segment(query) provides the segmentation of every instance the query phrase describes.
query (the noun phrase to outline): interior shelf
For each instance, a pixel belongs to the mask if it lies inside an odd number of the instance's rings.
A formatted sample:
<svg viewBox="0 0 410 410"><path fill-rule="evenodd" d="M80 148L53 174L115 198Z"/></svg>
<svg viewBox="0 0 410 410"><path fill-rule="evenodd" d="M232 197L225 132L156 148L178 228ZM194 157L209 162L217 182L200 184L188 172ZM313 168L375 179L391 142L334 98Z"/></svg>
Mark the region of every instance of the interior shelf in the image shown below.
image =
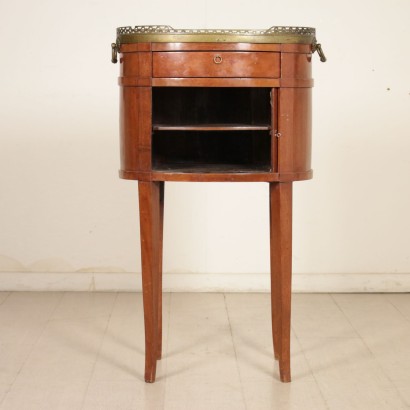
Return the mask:
<svg viewBox="0 0 410 410"><path fill-rule="evenodd" d="M268 165L260 164L246 164L248 165L240 164L201 164L189 162L183 163L174 162L176 163L163 163L154 167L154 170L160 172L190 173L259 173L270 172L272 168Z"/></svg>
<svg viewBox="0 0 410 410"><path fill-rule="evenodd" d="M154 131L203 131L258 131L271 130L271 126L266 124L256 125L232 124L196 124L178 125L160 124L156 124L152 126Z"/></svg>

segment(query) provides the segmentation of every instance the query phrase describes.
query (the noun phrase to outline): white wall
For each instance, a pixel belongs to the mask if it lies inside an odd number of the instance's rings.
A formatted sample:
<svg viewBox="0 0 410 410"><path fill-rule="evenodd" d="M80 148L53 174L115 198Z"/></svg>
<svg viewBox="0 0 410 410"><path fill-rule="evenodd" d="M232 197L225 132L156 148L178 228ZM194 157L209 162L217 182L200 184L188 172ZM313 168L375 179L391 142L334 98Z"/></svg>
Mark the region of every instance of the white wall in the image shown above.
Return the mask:
<svg viewBox="0 0 410 410"><path fill-rule="evenodd" d="M337 277L341 291L344 285L342 274L365 275L369 278L394 274L396 287L400 290L400 280L410 274L410 87L409 26L410 4L408 0L395 0L335 2L321 0L261 1L137 1L80 0L64 1L41 0L0 2L0 37L2 41L0 72L0 271L7 272L10 282L13 272L140 272L137 184L117 178L119 162L118 131L118 65L110 64L110 44L115 38L116 26L144 24L167 24L181 28L266 28L272 25L314 26L329 61L324 65L315 54L313 181L295 183L294 208L294 274L321 274L323 278ZM168 183L166 189L164 268L166 272L199 274L268 273L268 189L266 184L228 184ZM247 275L243 275L236 286L246 288Z"/></svg>

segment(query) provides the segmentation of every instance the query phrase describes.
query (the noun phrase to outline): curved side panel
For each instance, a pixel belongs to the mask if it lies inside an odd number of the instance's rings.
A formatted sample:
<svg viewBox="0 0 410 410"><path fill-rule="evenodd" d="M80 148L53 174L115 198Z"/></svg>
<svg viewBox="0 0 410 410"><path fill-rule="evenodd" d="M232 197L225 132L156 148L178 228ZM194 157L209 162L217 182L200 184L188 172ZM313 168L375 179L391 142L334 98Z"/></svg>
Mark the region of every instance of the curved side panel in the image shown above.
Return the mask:
<svg viewBox="0 0 410 410"><path fill-rule="evenodd" d="M312 78L312 53L281 53L281 79L301 79L306 80Z"/></svg>
<svg viewBox="0 0 410 410"><path fill-rule="evenodd" d="M151 169L151 113L150 109L151 105L151 88L147 87L120 87L120 144L121 166L121 171L145 171Z"/></svg>
<svg viewBox="0 0 410 410"><path fill-rule="evenodd" d="M133 53L125 53L121 55L120 62L120 75L124 77L133 76L137 77L146 78L152 77L152 52L135 52Z"/></svg>
<svg viewBox="0 0 410 410"><path fill-rule="evenodd" d="M281 53L281 87L278 92L278 130L279 134L278 143L278 170L281 176L281 180L295 180L310 179L312 176L311 165L311 98L312 92L311 88L313 84L312 75L312 53ZM300 84L298 88L291 83L298 80ZM300 178L295 178L297 173Z"/></svg>
<svg viewBox="0 0 410 410"><path fill-rule="evenodd" d="M311 96L312 92L311 88L284 88L279 90L279 101L278 130L280 134L278 142L278 163L279 173L298 173L311 171Z"/></svg>

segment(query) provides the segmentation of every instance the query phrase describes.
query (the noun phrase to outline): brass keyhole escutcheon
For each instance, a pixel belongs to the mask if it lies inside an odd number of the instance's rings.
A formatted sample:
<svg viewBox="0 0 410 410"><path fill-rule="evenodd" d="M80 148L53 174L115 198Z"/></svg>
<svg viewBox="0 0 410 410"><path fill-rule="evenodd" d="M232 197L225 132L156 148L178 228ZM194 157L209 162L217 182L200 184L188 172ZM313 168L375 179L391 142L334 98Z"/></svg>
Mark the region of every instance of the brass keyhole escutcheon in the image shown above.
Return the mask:
<svg viewBox="0 0 410 410"><path fill-rule="evenodd" d="M218 54L214 56L213 60L215 64L221 64L223 60L221 56L221 55Z"/></svg>

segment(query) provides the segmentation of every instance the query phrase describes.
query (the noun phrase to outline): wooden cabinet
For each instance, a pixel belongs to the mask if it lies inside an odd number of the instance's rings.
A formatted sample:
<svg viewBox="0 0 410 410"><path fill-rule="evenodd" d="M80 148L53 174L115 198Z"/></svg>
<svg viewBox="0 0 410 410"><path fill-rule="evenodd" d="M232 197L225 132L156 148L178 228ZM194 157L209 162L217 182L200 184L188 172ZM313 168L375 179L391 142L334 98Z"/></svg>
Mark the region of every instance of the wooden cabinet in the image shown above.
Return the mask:
<svg viewBox="0 0 410 410"><path fill-rule="evenodd" d="M120 55L120 106L121 178L139 180L139 190L143 291L146 346L145 380L149 383L155 381L156 361L161 357L162 243L164 192L164 181L265 182L269 184L270 199L272 326L275 358L279 359L280 377L283 382L290 382L290 320L292 241L292 181L311 179L311 89L313 82L311 76L312 52L321 47L316 44L314 29L304 28L274 28L264 31L175 30L168 27L148 26L118 29L117 43L113 44L113 61Z"/></svg>

